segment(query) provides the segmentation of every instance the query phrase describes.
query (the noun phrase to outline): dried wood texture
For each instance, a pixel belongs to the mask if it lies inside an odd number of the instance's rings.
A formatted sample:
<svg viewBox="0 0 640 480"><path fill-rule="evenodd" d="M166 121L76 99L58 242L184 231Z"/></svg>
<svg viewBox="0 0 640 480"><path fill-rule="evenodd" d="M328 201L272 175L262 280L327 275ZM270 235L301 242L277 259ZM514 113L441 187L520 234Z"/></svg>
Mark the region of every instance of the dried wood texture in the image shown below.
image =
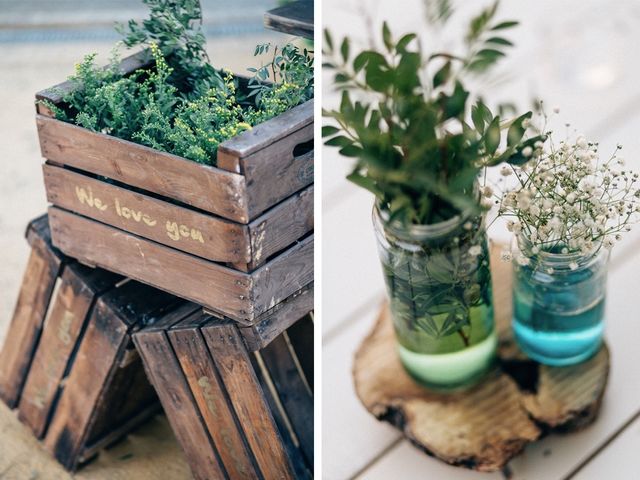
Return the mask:
<svg viewBox="0 0 640 480"><path fill-rule="evenodd" d="M230 478L310 478L313 464L313 394L286 332L280 335L256 356L246 349L239 327L232 321L215 319L199 312L175 323L158 323L135 334L134 340L140 351L148 374L157 391L169 419L189 461L194 477L200 479L221 478L226 475ZM313 333L295 347L300 350L312 348ZM278 309L271 315L286 314L286 309Z"/></svg>
<svg viewBox="0 0 640 480"><path fill-rule="evenodd" d="M37 106L37 124L42 155L53 163L73 167L95 175L108 177L129 186L166 197L237 222L247 224L272 207L313 182L313 99L259 125L221 144L217 167L207 166L131 142L88 130L53 118L52 111L40 102ZM35 98L61 105L63 94L79 86L67 82L38 93ZM143 51L122 61L120 68L127 73L149 65L149 55ZM246 86L247 80L238 76L241 86Z"/></svg>
<svg viewBox="0 0 640 480"><path fill-rule="evenodd" d="M403 369L396 353L395 338L388 308L384 306L375 327L357 351L353 368L356 391L364 406L378 419L390 422L402 431L412 443L425 452L451 464L482 471L495 471L501 468L527 445L550 431L570 431L587 425L595 419L605 390L609 368L609 354L606 346L592 359L580 365L558 368L543 366L525 358L517 349L508 331L511 317L511 265L497 260L494 255L493 267L495 312L500 338L499 367L493 370L481 384L467 391L448 395L431 392L416 384Z"/></svg>
<svg viewBox="0 0 640 480"><path fill-rule="evenodd" d="M43 216L33 221L27 230L27 237L32 249L24 276L18 300L2 351L0 351L0 397L11 409L17 405L32 359L35 348L39 339L42 327L56 280L65 260L58 250L50 248L50 236L47 217Z"/></svg>
<svg viewBox="0 0 640 480"><path fill-rule="evenodd" d="M313 39L314 29L314 2L311 0L304 0L302 1L296 1L275 9L269 11L265 14L264 21L266 27L273 30L292 35L301 36L309 39Z"/></svg>
<svg viewBox="0 0 640 480"><path fill-rule="evenodd" d="M313 235L306 237L250 274L240 272L167 247L63 210L51 206L49 213L54 244L68 255L90 265L95 265L146 283L202 305L242 323L251 324L255 318L313 281Z"/></svg>
<svg viewBox="0 0 640 480"><path fill-rule="evenodd" d="M266 212L247 225L233 222L125 188L76 172L46 163L43 168L47 199L54 205L168 246L212 261L237 264L245 271L253 270L266 262L271 256L287 247L313 229L313 185L290 197Z"/></svg>

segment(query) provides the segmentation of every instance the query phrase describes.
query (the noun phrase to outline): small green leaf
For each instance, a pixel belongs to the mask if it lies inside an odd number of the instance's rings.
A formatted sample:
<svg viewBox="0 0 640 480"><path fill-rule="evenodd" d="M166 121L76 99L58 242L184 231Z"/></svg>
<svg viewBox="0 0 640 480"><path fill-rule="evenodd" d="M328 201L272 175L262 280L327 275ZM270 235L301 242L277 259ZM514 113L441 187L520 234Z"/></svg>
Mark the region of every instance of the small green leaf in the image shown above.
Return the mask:
<svg viewBox="0 0 640 480"><path fill-rule="evenodd" d="M489 43L498 45L507 46L514 46L514 44L510 41L506 39L499 37L490 37L492 38L487 39L485 43Z"/></svg>
<svg viewBox="0 0 640 480"><path fill-rule="evenodd" d="M416 34L411 33L405 35L398 41L396 45L396 49L399 53L403 53L410 42L414 40L417 36Z"/></svg>
<svg viewBox="0 0 640 480"><path fill-rule="evenodd" d="M506 21L500 23L496 25L489 30L494 31L496 31L511 28L516 26L519 25L519 21Z"/></svg>
<svg viewBox="0 0 640 480"><path fill-rule="evenodd" d="M488 154L493 155L496 151L500 143L500 117L496 116L486 130L484 137L484 141L486 150Z"/></svg>
<svg viewBox="0 0 640 480"><path fill-rule="evenodd" d="M530 119L532 116L532 112L527 112L514 120L510 126L508 130L507 137L507 146L513 146L520 142L523 137L525 133L526 129L523 125L523 121Z"/></svg>
<svg viewBox="0 0 640 480"><path fill-rule="evenodd" d="M324 37L325 43L328 48L327 52L329 53L333 52L333 41L332 36L329 30L328 29L324 29Z"/></svg>
<svg viewBox="0 0 640 480"><path fill-rule="evenodd" d="M445 84L449 79L451 75L451 62L447 61L443 66L443 67L438 70L434 76L433 81L433 87L436 88Z"/></svg>
<svg viewBox="0 0 640 480"><path fill-rule="evenodd" d="M345 136L338 136L331 138L325 142L325 145L330 146L345 147L351 145L353 142L353 140Z"/></svg>
<svg viewBox="0 0 640 480"><path fill-rule="evenodd" d="M325 137L334 135L340 131L341 130L336 127L327 125L322 127L322 136Z"/></svg>
<svg viewBox="0 0 640 480"><path fill-rule="evenodd" d="M393 47L393 43L390 30L388 25L386 21L383 24L382 30L383 40L386 47L389 51L391 51Z"/></svg>
<svg viewBox="0 0 640 480"><path fill-rule="evenodd" d="M345 37L342 42L341 47L340 49L342 58L345 63L347 63L349 58L350 43L348 37Z"/></svg>

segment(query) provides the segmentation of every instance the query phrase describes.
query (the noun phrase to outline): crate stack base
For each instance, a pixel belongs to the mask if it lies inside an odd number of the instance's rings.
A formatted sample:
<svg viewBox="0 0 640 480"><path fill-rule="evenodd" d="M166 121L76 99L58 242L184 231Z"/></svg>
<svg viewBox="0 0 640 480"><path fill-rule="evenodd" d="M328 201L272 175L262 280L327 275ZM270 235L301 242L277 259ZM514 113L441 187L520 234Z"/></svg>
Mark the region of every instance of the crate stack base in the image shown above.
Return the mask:
<svg viewBox="0 0 640 480"><path fill-rule="evenodd" d="M199 480L218 478L250 479L259 478L305 479L313 476L313 324L309 313L313 307L313 290L311 285L261 317L253 328L242 327L232 320L215 318L199 312L177 321L163 321L137 332L134 337L149 377L155 387L174 431L185 452L195 478Z"/></svg>
<svg viewBox="0 0 640 480"><path fill-rule="evenodd" d="M71 470L89 460L103 447L114 442L161 410L156 394L146 378L140 358L131 340L132 333L155 320L182 316L186 312L198 310L197 306L150 287L103 270L88 268L63 255L51 245L47 217L43 216L31 223L26 234L33 250L24 276L18 303L0 357L0 397L10 407L16 409L19 418L62 465Z"/></svg>

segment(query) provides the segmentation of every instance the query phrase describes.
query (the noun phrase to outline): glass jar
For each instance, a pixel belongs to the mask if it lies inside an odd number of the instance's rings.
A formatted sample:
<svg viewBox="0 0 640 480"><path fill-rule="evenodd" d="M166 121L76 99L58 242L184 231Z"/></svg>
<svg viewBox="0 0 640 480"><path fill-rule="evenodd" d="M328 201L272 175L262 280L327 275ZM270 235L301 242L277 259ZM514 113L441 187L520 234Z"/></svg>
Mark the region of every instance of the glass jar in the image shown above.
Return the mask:
<svg viewBox="0 0 640 480"><path fill-rule="evenodd" d="M494 363L497 341L493 317L489 253L483 216L471 217L458 216L437 224L405 226L396 221L390 221L386 212L374 206L373 221L397 339L400 359L410 375L425 386L441 390L451 390L474 384Z"/></svg>
<svg viewBox="0 0 640 480"><path fill-rule="evenodd" d="M531 358L546 365L563 366L582 362L593 356L599 349L603 340L606 285L609 251L601 247L588 254L572 253L562 253L562 248L558 247L533 254L530 242L521 235L513 243L514 256L513 309L513 331L520 348ZM518 257L525 260L519 262Z"/></svg>

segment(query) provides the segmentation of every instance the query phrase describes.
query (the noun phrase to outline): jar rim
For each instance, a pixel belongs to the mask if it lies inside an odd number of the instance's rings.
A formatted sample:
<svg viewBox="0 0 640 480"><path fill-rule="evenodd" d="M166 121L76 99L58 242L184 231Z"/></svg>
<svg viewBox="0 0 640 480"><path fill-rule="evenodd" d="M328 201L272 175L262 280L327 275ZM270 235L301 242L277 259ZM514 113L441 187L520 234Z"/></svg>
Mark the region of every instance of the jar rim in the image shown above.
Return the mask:
<svg viewBox="0 0 640 480"><path fill-rule="evenodd" d="M551 267L561 269L565 268L570 269L570 264L575 264L580 268L584 268L590 266L594 263L603 255L608 256L609 251L603 248L601 244L596 244L588 253L576 252L577 251L564 253L560 252L553 252L541 249L539 252L533 253L533 243L521 232L514 236L516 248L525 256L529 258L534 258L541 264Z"/></svg>

